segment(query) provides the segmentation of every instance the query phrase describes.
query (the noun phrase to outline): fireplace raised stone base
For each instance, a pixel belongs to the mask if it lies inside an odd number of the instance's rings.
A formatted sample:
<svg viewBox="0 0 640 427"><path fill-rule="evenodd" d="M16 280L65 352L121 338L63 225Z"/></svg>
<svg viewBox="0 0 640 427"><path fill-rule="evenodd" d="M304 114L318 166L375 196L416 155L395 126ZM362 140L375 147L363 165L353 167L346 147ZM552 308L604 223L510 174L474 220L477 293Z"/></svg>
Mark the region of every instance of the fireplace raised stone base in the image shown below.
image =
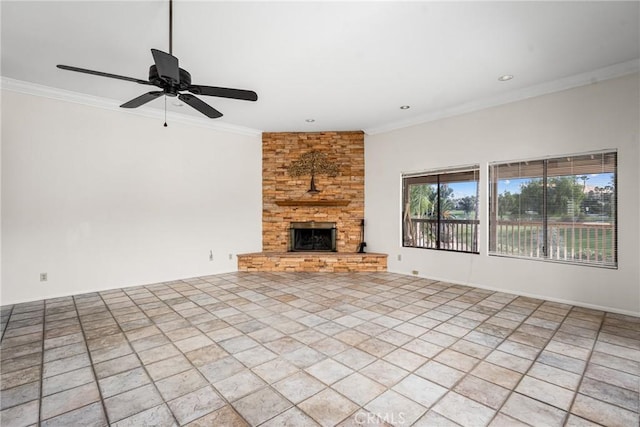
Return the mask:
<svg viewBox="0 0 640 427"><path fill-rule="evenodd" d="M247 271L298 272L370 272L387 271L387 255L375 253L350 253L344 252L340 253L326 252L259 252L259 253L238 254L238 271Z"/></svg>

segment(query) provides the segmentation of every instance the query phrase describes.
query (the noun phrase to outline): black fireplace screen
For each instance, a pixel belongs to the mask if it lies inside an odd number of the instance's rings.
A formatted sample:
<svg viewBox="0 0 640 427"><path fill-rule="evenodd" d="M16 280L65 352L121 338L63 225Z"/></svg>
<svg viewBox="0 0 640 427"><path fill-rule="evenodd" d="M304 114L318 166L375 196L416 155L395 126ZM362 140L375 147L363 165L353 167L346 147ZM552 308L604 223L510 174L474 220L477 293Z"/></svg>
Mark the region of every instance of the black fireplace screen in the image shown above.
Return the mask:
<svg viewBox="0 0 640 427"><path fill-rule="evenodd" d="M290 229L290 251L336 251L336 223L315 222L292 222Z"/></svg>

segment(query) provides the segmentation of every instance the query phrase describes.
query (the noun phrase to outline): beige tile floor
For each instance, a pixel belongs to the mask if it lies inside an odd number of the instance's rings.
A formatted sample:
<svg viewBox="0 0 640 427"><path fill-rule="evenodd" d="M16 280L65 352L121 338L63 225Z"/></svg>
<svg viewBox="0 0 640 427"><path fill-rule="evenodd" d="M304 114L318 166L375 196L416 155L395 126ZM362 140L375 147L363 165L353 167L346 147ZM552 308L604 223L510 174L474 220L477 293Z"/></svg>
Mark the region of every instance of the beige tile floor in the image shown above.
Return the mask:
<svg viewBox="0 0 640 427"><path fill-rule="evenodd" d="M147 425L232 426L334 426L373 425L424 426L557 426L639 426L640 319L540 300L389 273L233 273L73 296L2 307L1 426Z"/></svg>

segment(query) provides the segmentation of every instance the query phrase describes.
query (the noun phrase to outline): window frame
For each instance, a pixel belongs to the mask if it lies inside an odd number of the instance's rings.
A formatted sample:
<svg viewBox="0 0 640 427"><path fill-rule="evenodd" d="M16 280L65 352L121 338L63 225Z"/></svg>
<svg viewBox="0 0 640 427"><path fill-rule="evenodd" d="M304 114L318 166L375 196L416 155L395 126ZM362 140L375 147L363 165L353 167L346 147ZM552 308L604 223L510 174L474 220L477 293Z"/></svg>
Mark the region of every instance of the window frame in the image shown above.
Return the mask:
<svg viewBox="0 0 640 427"><path fill-rule="evenodd" d="M606 150L533 158L534 159L493 162L488 163L488 183L489 187L488 196L488 255L493 256L530 260L609 269L617 269L619 264L618 223L618 154L617 149L606 149ZM553 242L550 243L550 220L548 197L549 197L550 178L573 176L579 177L577 172L570 175L549 174L549 163L578 158L586 156L612 156L612 171L599 173L609 173L613 174L611 199L613 214L611 218L613 222L611 229L613 235L611 239L612 244L610 248L612 255L612 261L602 260L598 262L596 255L596 260L570 259L559 259L550 254L549 247L553 247ZM542 176L530 178L540 178L542 182L542 205L543 209L542 218L543 237L542 242L543 252L542 256L536 256L518 255L497 251L498 240L497 236L499 220L499 196L497 188L500 178L496 179L494 170L498 166L533 163L542 161L543 169ZM587 172L581 172L584 176ZM604 165L604 159L601 164Z"/></svg>
<svg viewBox="0 0 640 427"><path fill-rule="evenodd" d="M401 244L403 248L427 249L440 251L473 254L480 254L480 246L479 242L480 230L480 164L469 165L416 172L402 174L401 219ZM453 183L458 182L474 182L476 186L475 203L475 219L454 220L443 218L440 192L442 184ZM435 218L412 218L410 210L410 185L431 184L436 185L436 213ZM470 250L443 247L443 242L441 236L442 231L446 223L455 222L465 225L471 225L471 246ZM418 220L422 222L435 222L435 246L414 245L408 244L408 220L413 224L413 220ZM456 175L462 177L466 174L473 178L460 181L455 181ZM463 247L468 241L462 243Z"/></svg>

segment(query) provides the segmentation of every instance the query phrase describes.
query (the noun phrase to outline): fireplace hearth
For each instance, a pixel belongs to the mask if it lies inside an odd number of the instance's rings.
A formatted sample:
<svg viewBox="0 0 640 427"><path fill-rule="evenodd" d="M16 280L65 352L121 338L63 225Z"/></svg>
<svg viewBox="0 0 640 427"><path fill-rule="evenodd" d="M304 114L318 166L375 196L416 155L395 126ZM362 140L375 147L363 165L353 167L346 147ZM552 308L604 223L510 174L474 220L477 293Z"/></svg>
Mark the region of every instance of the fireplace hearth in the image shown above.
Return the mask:
<svg viewBox="0 0 640 427"><path fill-rule="evenodd" d="M290 234L289 251L293 252L304 251L317 251L315 252L327 251L336 252L336 223L330 222L320 222L311 221L307 222L291 222L290 227Z"/></svg>

